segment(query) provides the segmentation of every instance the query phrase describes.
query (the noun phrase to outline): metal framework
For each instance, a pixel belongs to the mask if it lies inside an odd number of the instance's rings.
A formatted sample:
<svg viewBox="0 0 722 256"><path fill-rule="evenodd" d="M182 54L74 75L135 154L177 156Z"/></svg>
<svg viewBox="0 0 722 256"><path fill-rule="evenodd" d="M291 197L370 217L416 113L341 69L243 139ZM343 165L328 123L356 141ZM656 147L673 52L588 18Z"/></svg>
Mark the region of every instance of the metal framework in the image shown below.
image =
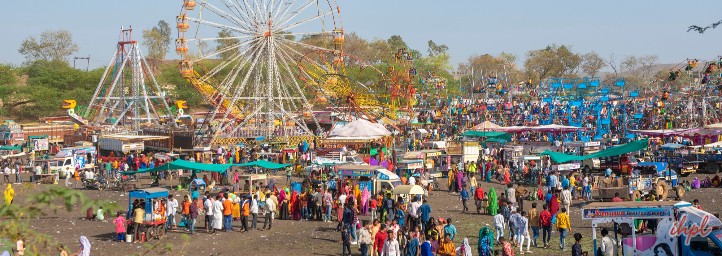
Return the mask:
<svg viewBox="0 0 722 256"><path fill-rule="evenodd" d="M184 58L180 65L180 72L205 98L213 107L208 113L197 134L196 141L208 145L226 138L264 137L268 139L280 137L301 137L320 133L318 122L313 115L307 115L313 108L315 93L303 90L308 86L300 79L302 70L297 67L297 62L309 51L333 52L341 56L341 51L334 42L343 43L343 31L340 26L340 10L333 0L198 0L184 0L181 12L177 19L178 37L175 50ZM298 38L315 39L329 44L307 44ZM312 132L304 118L316 124L317 130ZM215 42L215 46L208 45Z"/></svg>
<svg viewBox="0 0 722 256"><path fill-rule="evenodd" d="M132 39L132 27L127 29L121 28L120 38L117 44L117 48L110 60L87 108L82 114L88 120L88 124L94 126L108 126L112 129L121 126L135 130L140 129L142 125L159 124L161 119L174 120L172 112L164 96L165 92L161 90L149 66L141 52L138 41Z"/></svg>

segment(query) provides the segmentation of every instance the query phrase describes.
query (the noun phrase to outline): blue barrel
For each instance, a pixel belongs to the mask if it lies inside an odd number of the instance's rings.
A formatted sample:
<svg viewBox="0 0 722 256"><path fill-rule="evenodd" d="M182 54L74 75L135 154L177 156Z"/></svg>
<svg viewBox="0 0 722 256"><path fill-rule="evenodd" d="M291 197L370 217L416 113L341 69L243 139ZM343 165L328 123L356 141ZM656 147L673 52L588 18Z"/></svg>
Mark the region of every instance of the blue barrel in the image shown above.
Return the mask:
<svg viewBox="0 0 722 256"><path fill-rule="evenodd" d="M302 184L299 182L292 182L291 186L293 191L296 191L297 193L301 193L302 189Z"/></svg>

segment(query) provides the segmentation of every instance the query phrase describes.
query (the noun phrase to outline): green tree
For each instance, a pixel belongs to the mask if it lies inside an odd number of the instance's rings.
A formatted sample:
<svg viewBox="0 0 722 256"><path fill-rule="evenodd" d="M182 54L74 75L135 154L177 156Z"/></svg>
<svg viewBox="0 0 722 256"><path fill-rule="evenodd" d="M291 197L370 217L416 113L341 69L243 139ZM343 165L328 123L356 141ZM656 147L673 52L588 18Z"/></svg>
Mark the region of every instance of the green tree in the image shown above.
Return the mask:
<svg viewBox="0 0 722 256"><path fill-rule="evenodd" d="M444 54L446 54L449 48L446 45L442 44L436 44L433 40L429 40L428 43L428 53L429 57L432 57Z"/></svg>
<svg viewBox="0 0 722 256"><path fill-rule="evenodd" d="M143 31L143 45L147 47L148 51L147 57L151 59L155 59L160 60L164 59L167 53L169 48L169 44L171 40L171 30L169 24L163 20L159 20L158 25L151 29Z"/></svg>
<svg viewBox="0 0 722 256"><path fill-rule="evenodd" d="M18 51L20 54L24 55L27 63L39 60L44 60L48 61L57 60L67 61L69 56L78 51L77 43L73 42L72 35L68 30L49 30L41 33L39 37L30 36L23 41Z"/></svg>
<svg viewBox="0 0 722 256"><path fill-rule="evenodd" d="M575 75L582 61L582 57L578 54L571 51L570 48L564 45L550 45L543 49L529 51L524 66L529 77L537 82L550 77L561 77Z"/></svg>
<svg viewBox="0 0 722 256"><path fill-rule="evenodd" d="M230 49L240 43L240 39L235 38L231 31L227 29L224 29L218 32L218 38L220 38L216 40L217 45L216 46L216 52L220 52L219 57L222 59L227 60L231 58L235 53L239 52L239 48Z"/></svg>
<svg viewBox="0 0 722 256"><path fill-rule="evenodd" d="M582 59L581 70L588 75L593 77L597 75L599 71L606 66L605 60L599 56L596 52L589 52L591 53L583 54Z"/></svg>

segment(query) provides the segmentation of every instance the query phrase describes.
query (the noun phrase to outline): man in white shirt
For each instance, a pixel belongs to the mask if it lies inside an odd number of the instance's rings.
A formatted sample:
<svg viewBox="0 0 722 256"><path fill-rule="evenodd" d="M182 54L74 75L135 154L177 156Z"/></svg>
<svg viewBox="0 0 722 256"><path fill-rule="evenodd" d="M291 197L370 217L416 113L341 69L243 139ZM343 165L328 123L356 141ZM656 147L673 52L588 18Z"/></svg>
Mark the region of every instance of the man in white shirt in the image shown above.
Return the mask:
<svg viewBox="0 0 722 256"><path fill-rule="evenodd" d="M341 194L338 199L339 201L340 207L339 205L340 209L345 209L345 205L347 197L346 193L345 192Z"/></svg>
<svg viewBox="0 0 722 256"><path fill-rule="evenodd" d="M409 185L414 186L412 185L416 185L416 180L414 176L410 176L412 177L409 177L408 181Z"/></svg>
<svg viewBox="0 0 722 256"><path fill-rule="evenodd" d="M253 199L251 201L250 211L252 216L252 229L257 229L257 217L259 212L258 197L257 195L253 195Z"/></svg>
<svg viewBox="0 0 722 256"><path fill-rule="evenodd" d="M213 210L213 200L210 196L208 192L206 192L206 194L204 202L204 209L206 214L205 219L205 224L207 233L211 233L210 232L211 229L209 229L212 225L212 221L214 213Z"/></svg>
<svg viewBox="0 0 722 256"><path fill-rule="evenodd" d="M498 242L500 237L504 237L504 225L505 221L504 220L504 216L503 216L500 211L498 214L494 216L494 223L496 231L496 241Z"/></svg>
<svg viewBox="0 0 722 256"><path fill-rule="evenodd" d="M601 235L603 236L601 244L601 248L602 254L604 256L617 256L618 252L617 243L614 238L610 237L608 231L605 227L603 230L602 228Z"/></svg>
<svg viewBox="0 0 722 256"><path fill-rule="evenodd" d="M169 195L168 198L167 210L166 213L167 217L167 221L166 230L171 227L174 229L177 228L177 224L175 219L177 210L179 205L177 200L175 199L173 195Z"/></svg>
<svg viewBox="0 0 722 256"><path fill-rule="evenodd" d="M412 227L414 227L420 224L419 217L419 209L421 206L421 202L418 201L420 201L417 197L413 197L415 198L412 198L411 203L409 209L409 214L410 218L409 223Z"/></svg>
<svg viewBox="0 0 722 256"><path fill-rule="evenodd" d="M401 252L400 250L398 241L397 241L396 237L392 231L388 231L388 237L383 246L382 252L380 256L401 256Z"/></svg>
<svg viewBox="0 0 722 256"><path fill-rule="evenodd" d="M270 230L271 229L274 216L274 212L276 211L276 205L274 201L269 197L270 198L267 198L265 202L266 204L265 214L264 227L261 229L266 229Z"/></svg>

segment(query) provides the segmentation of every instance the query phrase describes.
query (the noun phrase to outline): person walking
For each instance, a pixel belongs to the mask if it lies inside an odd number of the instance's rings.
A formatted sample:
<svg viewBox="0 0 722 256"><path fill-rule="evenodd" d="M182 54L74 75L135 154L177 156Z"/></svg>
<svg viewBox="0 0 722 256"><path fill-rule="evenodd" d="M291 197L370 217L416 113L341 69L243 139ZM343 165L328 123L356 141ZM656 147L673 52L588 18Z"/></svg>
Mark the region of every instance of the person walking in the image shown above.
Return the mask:
<svg viewBox="0 0 722 256"><path fill-rule="evenodd" d="M603 256L616 256L618 255L618 251L617 242L614 238L609 235L609 231L605 228L604 227L601 231L602 238L601 245L601 251Z"/></svg>
<svg viewBox="0 0 722 256"><path fill-rule="evenodd" d="M372 243L372 240L370 230L370 226L368 221L364 220L362 223L362 227L359 231L358 240L358 242L360 246L360 251L362 256L369 256L369 249Z"/></svg>
<svg viewBox="0 0 722 256"><path fill-rule="evenodd" d="M469 199L469 193L466 187L462 187L462 188L459 195L459 199L462 203L463 208L462 213L466 213L468 211L467 202Z"/></svg>
<svg viewBox="0 0 722 256"><path fill-rule="evenodd" d="M426 199L424 199L422 204L419 208L419 210L422 222L422 230L425 230L428 225L432 225L429 221L431 217L432 209L430 205Z"/></svg>
<svg viewBox="0 0 722 256"><path fill-rule="evenodd" d="M266 229L270 230L272 226L275 210L276 212L276 205L274 201L271 197L267 198L265 204L266 202L265 216L264 225L262 229Z"/></svg>
<svg viewBox="0 0 722 256"><path fill-rule="evenodd" d="M567 186L561 193L561 201L562 207L568 209L572 209L570 208L572 201L572 195L570 190Z"/></svg>
<svg viewBox="0 0 722 256"><path fill-rule="evenodd" d="M342 255L344 256L348 255L350 256L352 255L350 247L351 245L351 236L347 227L348 226L343 226L341 232L342 251Z"/></svg>
<svg viewBox="0 0 722 256"><path fill-rule="evenodd" d="M13 203L15 195L15 192L12 186L12 184L8 183L7 182L6 190L5 188L4 195L5 205L9 205Z"/></svg>
<svg viewBox="0 0 722 256"><path fill-rule="evenodd" d="M241 228L242 232L247 232L248 230L248 218L250 215L250 209L251 201L249 198L245 198L242 204L241 209Z"/></svg>
<svg viewBox="0 0 722 256"><path fill-rule="evenodd" d="M564 251L566 250L566 246L565 242L566 234L571 231L571 225L569 217L566 212L567 212L567 208L561 208L561 213L557 214L557 218L556 227L558 229L560 237L560 248Z"/></svg>
<svg viewBox="0 0 722 256"><path fill-rule="evenodd" d="M257 229L257 219L259 211L259 209L258 196L254 194L252 200L251 199L250 211L252 218L251 230L252 229Z"/></svg>
<svg viewBox="0 0 722 256"><path fill-rule="evenodd" d="M543 240L544 248L548 248L548 244L551 239L551 214L548 210L546 205L543 205L543 209L539 217L540 218L539 222L542 229L542 236Z"/></svg>
<svg viewBox="0 0 722 256"><path fill-rule="evenodd" d="M505 220L504 216L500 213L498 213L498 214L494 216L494 223L496 231L496 241L498 242L500 241L500 237L504 237L504 228Z"/></svg>
<svg viewBox="0 0 722 256"><path fill-rule="evenodd" d="M127 222L125 218L121 212L117 212L116 218L113 221L114 226L115 224L116 229L117 241L121 242L125 242L126 230L126 226Z"/></svg>
<svg viewBox="0 0 722 256"><path fill-rule="evenodd" d="M583 256L582 247L580 243L580 242L582 238L582 235L579 233L575 233L574 236L575 242L573 246L572 247L572 256Z"/></svg>
<svg viewBox="0 0 722 256"><path fill-rule="evenodd" d="M225 214L224 213L224 208L221 195L217 195L214 202L213 203L213 222L212 220L213 233L217 233L216 232L224 229L224 223L223 218Z"/></svg>
<svg viewBox="0 0 722 256"><path fill-rule="evenodd" d="M532 253L530 250L531 238L529 234L529 221L527 217L526 216L526 212L522 211L520 217L518 217L517 224L516 229L517 227L517 240L519 244L520 250L520 254L524 255L523 246L524 242L526 239L527 245L526 253Z"/></svg>
<svg viewBox="0 0 722 256"><path fill-rule="evenodd" d="M199 208L197 203L193 202L190 205L189 209L188 222L188 229L192 235L196 234L195 233L195 226L199 211Z"/></svg>
<svg viewBox="0 0 722 256"><path fill-rule="evenodd" d="M211 197L209 192L206 192L206 194L204 198L204 203L203 203L205 214L205 220L204 224L206 229L206 233L210 233L212 231L212 227L213 223L212 222L214 214L213 207L214 203L214 199Z"/></svg>
<svg viewBox="0 0 722 256"><path fill-rule="evenodd" d="M540 227L541 229L539 213L537 211L537 203L532 203L532 208L529 212L527 216L529 221L529 226L531 227L532 233L532 239L531 239L533 247L538 247L537 240L539 235Z"/></svg>

